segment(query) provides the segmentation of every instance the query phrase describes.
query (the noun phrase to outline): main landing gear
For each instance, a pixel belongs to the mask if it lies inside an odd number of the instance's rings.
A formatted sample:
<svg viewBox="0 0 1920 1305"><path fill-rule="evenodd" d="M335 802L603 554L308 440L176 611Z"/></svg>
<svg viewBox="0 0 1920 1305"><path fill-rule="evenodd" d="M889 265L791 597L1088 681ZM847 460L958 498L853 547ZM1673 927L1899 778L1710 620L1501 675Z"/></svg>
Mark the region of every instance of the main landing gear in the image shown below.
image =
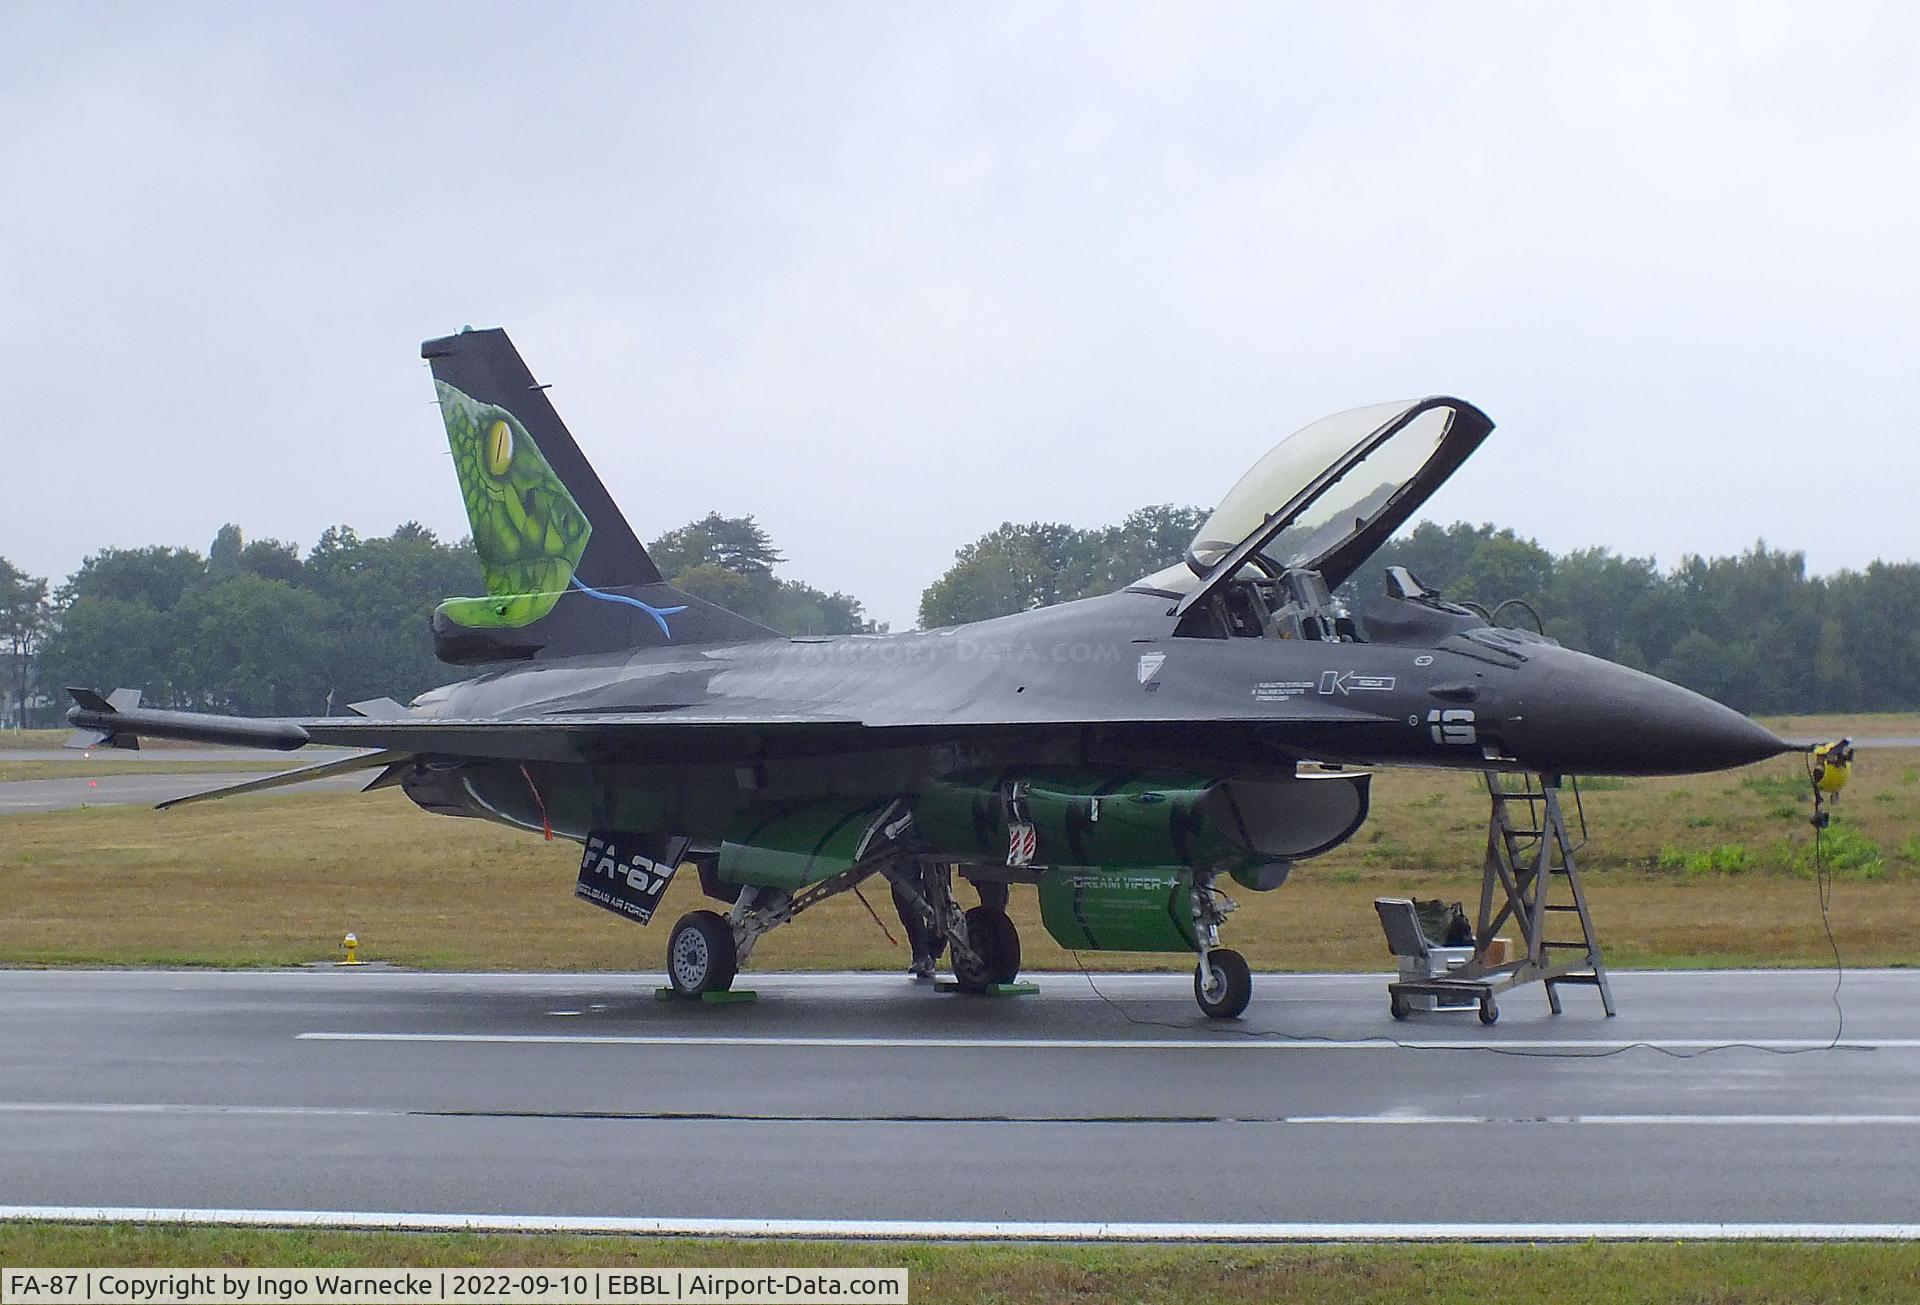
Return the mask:
<svg viewBox="0 0 1920 1305"><path fill-rule="evenodd" d="M965 991L984 992L993 985L1012 983L1018 978L1021 962L1021 946L1016 928L1006 912L996 907L981 905L965 912L963 923L966 946L953 944L953 971L957 984Z"/></svg>
<svg viewBox="0 0 1920 1305"><path fill-rule="evenodd" d="M740 960L733 930L726 919L713 911L697 910L684 915L675 925L670 935L667 950L667 972L672 988L683 996L695 996L708 992L722 992L728 990L737 974Z"/></svg>
<svg viewBox="0 0 1920 1305"><path fill-rule="evenodd" d="M864 861L843 872L797 892L767 887L743 887L726 917L710 910L695 910L681 917L669 935L666 958L668 978L675 992L686 997L728 991L761 937L813 906L852 889L881 870L891 853Z"/></svg>
<svg viewBox="0 0 1920 1305"><path fill-rule="evenodd" d="M1007 898L1006 885L990 882L977 883L983 903L964 912L954 896L952 867L944 864L922 864L917 883L911 878L895 880L947 939L955 982L962 991L984 993L997 985L1012 984L1019 975L1022 956L1018 931L1004 908Z"/></svg>

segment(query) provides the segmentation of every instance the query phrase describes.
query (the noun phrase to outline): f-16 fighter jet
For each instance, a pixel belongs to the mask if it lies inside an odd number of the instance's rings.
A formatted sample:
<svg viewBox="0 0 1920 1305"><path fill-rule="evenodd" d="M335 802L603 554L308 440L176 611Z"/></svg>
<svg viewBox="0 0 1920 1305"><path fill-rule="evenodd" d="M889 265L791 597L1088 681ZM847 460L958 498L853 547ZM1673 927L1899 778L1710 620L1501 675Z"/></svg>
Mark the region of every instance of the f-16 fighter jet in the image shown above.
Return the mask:
<svg viewBox="0 0 1920 1305"><path fill-rule="evenodd" d="M1046 930L1067 948L1196 953L1195 996L1208 1016L1238 1017L1252 990L1245 959L1220 943L1232 885L1251 893L1278 889L1294 865L1346 843L1368 817L1370 767L1399 765L1557 776L1680 774L1740 766L1789 747L1741 714L1672 684L1491 621L1394 568L1350 606L1335 595L1486 438L1493 423L1467 401L1438 396L1353 409L1315 422L1280 443L1229 490L1179 563L1109 594L958 627L884 635L788 637L673 587L662 576L502 330L465 331L424 345L488 592L444 600L431 617L438 656L479 673L414 699L358 704L356 718L254 719L139 708L136 694L75 690L70 718L84 742L133 744L142 736L294 749L316 742L371 751L182 800L247 792L362 769L435 814L486 819L583 845L578 894L645 924L675 873L694 873L713 907L684 914L666 939L670 983L687 995L727 990L763 935L876 874L893 881L947 946L957 983L975 990L1015 980L1021 939L999 905L964 906L959 883L1034 885Z"/></svg>

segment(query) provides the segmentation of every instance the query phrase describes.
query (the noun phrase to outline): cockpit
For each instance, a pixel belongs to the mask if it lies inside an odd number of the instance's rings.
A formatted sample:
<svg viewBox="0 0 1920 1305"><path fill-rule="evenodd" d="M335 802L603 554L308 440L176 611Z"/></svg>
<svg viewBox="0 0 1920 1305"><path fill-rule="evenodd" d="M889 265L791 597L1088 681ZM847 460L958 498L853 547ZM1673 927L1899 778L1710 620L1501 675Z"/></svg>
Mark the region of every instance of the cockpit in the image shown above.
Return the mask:
<svg viewBox="0 0 1920 1305"><path fill-rule="evenodd" d="M1422 636L1485 624L1466 609L1446 603L1398 567L1388 576L1387 610L1351 615L1335 593L1473 452L1493 427L1486 415L1460 399L1440 397L1355 408L1317 421L1279 443L1235 484L1198 532L1183 561L1129 587L1175 599L1176 636L1211 638L1256 637L1324 641L1400 642L1417 627Z"/></svg>

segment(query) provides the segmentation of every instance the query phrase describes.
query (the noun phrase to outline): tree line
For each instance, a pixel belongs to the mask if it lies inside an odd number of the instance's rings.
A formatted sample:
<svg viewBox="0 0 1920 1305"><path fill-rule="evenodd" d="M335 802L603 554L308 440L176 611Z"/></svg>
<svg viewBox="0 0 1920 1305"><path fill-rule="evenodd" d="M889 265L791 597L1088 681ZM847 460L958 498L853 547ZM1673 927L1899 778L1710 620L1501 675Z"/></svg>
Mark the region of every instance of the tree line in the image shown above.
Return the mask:
<svg viewBox="0 0 1920 1305"><path fill-rule="evenodd" d="M348 703L386 695L404 701L426 689L473 673L443 665L433 655L429 615L444 598L485 593L481 570L469 538L447 543L417 523L405 523L386 536L364 537L348 526L331 527L304 556L296 545L273 539L247 540L238 526L222 526L207 552L167 546L101 549L54 590L0 558L0 681L7 685L8 723L57 725L66 709L61 686L139 687L147 705L259 715L318 715L344 712ZM648 548L667 579L762 623L796 634L852 633L874 629L857 600L775 575L784 559L754 519L710 515L653 540Z"/></svg>
<svg viewBox="0 0 1920 1305"><path fill-rule="evenodd" d="M1355 607L1381 592L1386 567L1403 566L1446 597L1492 609L1516 597L1532 606L1546 632L1568 646L1662 676L1750 713L1911 710L1920 707L1920 564L1883 562L1825 577L1808 575L1804 553L1772 549L1763 540L1735 557L1688 556L1667 572L1650 557L1632 557L1600 547L1555 554L1532 540L1489 524L1422 522L1385 545L1339 595ZM919 612L922 626L952 625L1103 593L1180 561L1206 514L1203 509L1163 505L1138 510L1117 527L1085 529L1057 523L1006 523L959 551L953 567L926 591ZM1507 607L1501 623L1532 625L1523 609Z"/></svg>
<svg viewBox="0 0 1920 1305"><path fill-rule="evenodd" d="M427 617L440 599L484 591L470 540L447 542L409 522L386 536L363 537L347 526L330 528L305 555L294 545L223 527L207 552L161 546L95 552L56 589L0 559L0 674L10 721L56 725L65 707L58 686L141 687L150 704L251 714L317 715L369 697L407 697L463 674L434 660ZM1341 595L1355 605L1376 594L1385 566L1402 565L1448 597L1490 608L1524 598L1549 633L1567 645L1672 679L1747 712L1907 711L1920 706L1920 564L1875 562L1863 570L1811 577L1802 554L1758 544L1734 557L1687 556L1672 570L1600 547L1556 554L1508 529L1458 522L1420 524L1387 544ZM1206 514L1201 508L1159 505L1141 508L1116 525L1089 529L1057 523L1006 523L959 550L952 566L923 593L919 614L924 628L978 620L1115 590L1180 560ZM715 513L665 533L647 545L663 574L682 588L788 634L873 632L859 600L777 575L784 558L755 520ZM1525 610L1509 606L1503 620L1531 624Z"/></svg>

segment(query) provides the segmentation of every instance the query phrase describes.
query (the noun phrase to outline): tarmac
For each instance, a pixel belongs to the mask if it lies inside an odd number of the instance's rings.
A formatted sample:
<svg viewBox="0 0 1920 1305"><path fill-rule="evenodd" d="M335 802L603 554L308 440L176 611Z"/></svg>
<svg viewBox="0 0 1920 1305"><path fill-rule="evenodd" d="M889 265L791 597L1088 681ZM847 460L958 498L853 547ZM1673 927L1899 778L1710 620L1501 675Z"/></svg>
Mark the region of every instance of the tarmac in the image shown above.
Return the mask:
<svg viewBox="0 0 1920 1305"><path fill-rule="evenodd" d="M1382 975L1259 975L1248 1019L1226 1026L1200 1017L1184 975L1044 974L1033 997L985 998L942 993L891 974L743 974L759 1001L722 1006L655 998L659 975L470 975L331 968L284 972L0 970L0 1217L121 1217L416 1227L578 1227L617 1231L1038 1238L1085 1237L1257 1240L1364 1237L1920 1236L1920 972L1867 970L1845 976L1843 1031L1836 1024L1833 974L1814 971L1616 973L1619 1017L1607 1020L1590 990L1570 990L1556 1019L1538 988L1507 993L1491 1029L1466 1012L1390 1020Z"/></svg>

